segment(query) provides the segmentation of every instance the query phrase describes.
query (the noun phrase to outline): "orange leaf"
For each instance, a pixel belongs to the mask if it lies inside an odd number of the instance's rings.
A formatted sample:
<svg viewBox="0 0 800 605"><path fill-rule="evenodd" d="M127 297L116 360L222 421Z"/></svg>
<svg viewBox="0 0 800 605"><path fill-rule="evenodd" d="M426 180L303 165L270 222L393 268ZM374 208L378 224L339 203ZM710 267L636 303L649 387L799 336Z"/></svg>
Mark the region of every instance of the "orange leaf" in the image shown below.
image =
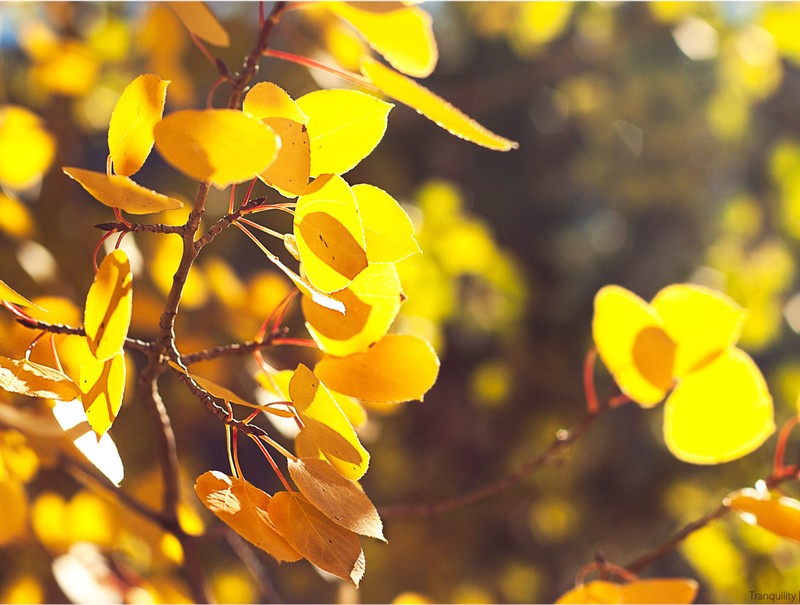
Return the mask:
<svg viewBox="0 0 800 605"><path fill-rule="evenodd" d="M80 389L68 376L52 368L24 359L19 360L0 357L0 389L10 392L35 397L60 400L69 400L78 398L80 394Z"/></svg>
<svg viewBox="0 0 800 605"><path fill-rule="evenodd" d="M17 292L5 283L4 281L0 280L0 301L8 302L16 305L41 309L40 307Z"/></svg>
<svg viewBox="0 0 800 605"><path fill-rule="evenodd" d="M358 586L365 570L365 558L356 534L335 523L309 502L303 494L295 492L278 492L270 500L268 510L270 518L276 527L294 549L319 568Z"/></svg>
<svg viewBox="0 0 800 605"><path fill-rule="evenodd" d="M181 1L168 3L188 30L198 37L216 46L229 47L229 35L204 2L196 1Z"/></svg>
<svg viewBox="0 0 800 605"><path fill-rule="evenodd" d="M293 197L302 193L307 186L310 176L310 158L309 137L306 127L299 122L280 117L266 117L262 121L274 130L282 143L276 159L265 171L258 175L261 180L275 188L283 195L287 197Z"/></svg>
<svg viewBox="0 0 800 605"><path fill-rule="evenodd" d="M113 175L72 167L64 167L63 172L76 181L93 197L108 207L119 208L131 214L148 214L168 210L177 209L183 206L182 202L141 186L125 176Z"/></svg>
<svg viewBox="0 0 800 605"><path fill-rule="evenodd" d="M271 501L270 496L244 480L226 475L218 471L208 471L196 479L195 492L206 507L238 534L279 561L298 561L303 555L293 548L273 522L268 511Z"/></svg>
<svg viewBox="0 0 800 605"><path fill-rule="evenodd" d="M122 350L130 323L132 314L132 277L130 265L127 255L121 248L109 253L103 260L87 295L84 316L84 322L87 341L92 354L100 361L105 361Z"/></svg>
<svg viewBox="0 0 800 605"><path fill-rule="evenodd" d="M389 334L364 352L342 357L325 356L315 367L315 373L323 383L335 391L370 401L399 402L422 398L435 382L439 368L439 360L430 344L415 336Z"/></svg>
<svg viewBox="0 0 800 605"><path fill-rule="evenodd" d="M487 148L502 151L518 148L518 143L495 134L423 86L383 65L370 57L364 56L361 60L361 71L373 84L388 96L411 107L454 135Z"/></svg>
<svg viewBox="0 0 800 605"><path fill-rule="evenodd" d="M300 109L296 102L282 88L271 82L259 82L248 91L243 101L242 111L259 120L266 118L284 118L305 125L308 121L308 117Z"/></svg>
<svg viewBox="0 0 800 605"><path fill-rule="evenodd" d="M383 535L381 520L375 507L357 483L341 476L327 460L311 457L288 461L288 468L292 478L306 498L329 518L346 529L358 534L386 541Z"/></svg>
<svg viewBox="0 0 800 605"><path fill-rule="evenodd" d="M740 513L742 517L780 536L794 540L800 541L800 501L793 498L781 496L774 497L771 493L763 493L751 488L746 488L728 495L726 502L730 507Z"/></svg>

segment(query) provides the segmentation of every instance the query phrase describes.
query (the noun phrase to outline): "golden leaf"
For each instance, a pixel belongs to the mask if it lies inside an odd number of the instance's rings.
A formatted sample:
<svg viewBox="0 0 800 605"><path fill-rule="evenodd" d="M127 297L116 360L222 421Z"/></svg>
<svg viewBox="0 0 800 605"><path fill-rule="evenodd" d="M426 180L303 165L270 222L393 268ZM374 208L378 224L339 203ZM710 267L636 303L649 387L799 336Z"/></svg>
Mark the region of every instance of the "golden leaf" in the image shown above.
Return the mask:
<svg viewBox="0 0 800 605"><path fill-rule="evenodd" d="M132 310L132 274L127 254L120 248L109 253L103 260L87 295L84 316L84 323L88 345L93 355L100 361L105 361L122 350L131 320Z"/></svg>
<svg viewBox="0 0 800 605"><path fill-rule="evenodd" d="M229 35L204 2L196 1L182 1L172 2L168 3L188 30L198 37L216 46L229 47Z"/></svg>
<svg viewBox="0 0 800 605"><path fill-rule="evenodd" d="M35 397L60 400L68 400L78 398L80 394L80 390L73 380L58 370L24 359L19 360L0 357L0 389L10 392Z"/></svg>
<svg viewBox="0 0 800 605"><path fill-rule="evenodd" d="M108 207L119 208L131 214L147 214L159 212L165 210L177 209L183 206L182 202L141 186L127 177L118 175L110 175L74 167L64 167L63 172L76 181L93 197Z"/></svg>
<svg viewBox="0 0 800 605"><path fill-rule="evenodd" d="M100 361L89 356L82 361L80 376L81 399L89 423L93 430L99 437L106 433L116 418L122 403L125 384L126 369L124 353L120 351L108 359Z"/></svg>
<svg viewBox="0 0 800 605"><path fill-rule="evenodd" d="M394 198L380 188L367 184L360 184L352 186L352 191L355 196L363 225L365 236L367 259L372 263L389 263L398 262L421 251L414 235L414 227L408 215Z"/></svg>

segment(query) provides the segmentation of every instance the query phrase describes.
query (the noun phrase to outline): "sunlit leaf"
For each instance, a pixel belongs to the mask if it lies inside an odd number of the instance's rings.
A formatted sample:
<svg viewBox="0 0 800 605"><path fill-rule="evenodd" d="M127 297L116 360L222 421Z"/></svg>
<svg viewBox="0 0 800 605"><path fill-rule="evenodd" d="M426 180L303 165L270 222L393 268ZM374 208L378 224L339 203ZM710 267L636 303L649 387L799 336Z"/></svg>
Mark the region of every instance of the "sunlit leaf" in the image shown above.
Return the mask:
<svg viewBox="0 0 800 605"><path fill-rule="evenodd" d="M208 109L204 110L186 110L169 114L157 124L154 130L156 148L169 163L185 174L196 179L209 181L219 188L224 188L231 184L251 179L268 168L277 157L280 141L272 129L258 120L238 111L226 109Z"/></svg>
<svg viewBox="0 0 800 605"><path fill-rule="evenodd" d="M343 314L322 307L305 296L302 300L302 308L310 334L318 344L323 352L340 357L363 351L379 340L387 333L399 311L403 298L400 281L393 264L371 264L360 273L347 288L329 295L344 304L346 310Z"/></svg>
<svg viewBox="0 0 800 605"><path fill-rule="evenodd" d="M277 158L264 172L258 175L260 179L280 192L287 197L294 197L302 193L308 185L311 162L309 137L306 127L299 122L280 117L270 117L262 119L276 134L280 138L281 144Z"/></svg>
<svg viewBox="0 0 800 605"><path fill-rule="evenodd" d="M124 353L120 351L108 359L101 361L95 359L90 356L82 362L80 377L81 398L90 426L99 437L106 433L114 421L121 407L125 384L126 369Z"/></svg>
<svg viewBox="0 0 800 605"><path fill-rule="evenodd" d="M580 585L564 594L555 601L558 604L667 604L689 604L694 602L698 589L698 583L691 579L677 578L640 579L624 584L602 580L597 580Z"/></svg>
<svg viewBox="0 0 800 605"><path fill-rule="evenodd" d="M365 559L357 535L335 523L309 502L303 494L295 492L277 492L270 501L268 511L271 520L293 548L304 557L319 568L358 586L365 570Z"/></svg>
<svg viewBox="0 0 800 605"><path fill-rule="evenodd" d="M153 129L158 121L162 118L166 96L166 92L169 82L151 74L139 75L125 88L112 113L108 131L108 144L115 174L130 176L140 169L149 155L154 143Z"/></svg>
<svg viewBox="0 0 800 605"><path fill-rule="evenodd" d="M602 360L623 392L643 407L651 407L662 400L668 390L672 387L675 345L665 333L662 321L654 309L633 293L618 286L606 286L597 293L594 304L593 335L595 345Z"/></svg>
<svg viewBox="0 0 800 605"><path fill-rule="evenodd" d="M666 402L664 428L665 441L671 452L681 460L697 464L715 464L736 459L757 449L775 431L772 400L761 372L749 356L738 348L731 348L701 369L683 376Z"/></svg>
<svg viewBox="0 0 800 605"><path fill-rule="evenodd" d="M415 336L389 334L365 351L344 357L325 356L315 367L315 373L323 383L335 391L370 401L395 402L422 399L435 382L439 368L439 360L430 344Z"/></svg>
<svg viewBox="0 0 800 605"><path fill-rule="evenodd" d="M653 299L651 304L663 321L665 332L676 345L675 361L673 375L679 377L710 361L713 357L734 344L738 341L746 315L745 311L730 298L720 293L700 286L680 284L669 286L661 290Z"/></svg>
<svg viewBox="0 0 800 605"><path fill-rule="evenodd" d="M39 309L41 308L17 292L0 279L0 301L8 302L17 305L25 307L31 307Z"/></svg>
<svg viewBox="0 0 800 605"><path fill-rule="evenodd" d="M0 546L5 547L25 535L27 531L28 503L27 496L24 488L20 482L10 477L0 478L0 508L3 512L3 521L0 525Z"/></svg>
<svg viewBox="0 0 800 605"><path fill-rule="evenodd" d="M375 507L358 484L343 477L328 461L314 457L288 461L288 468L292 478L308 501L336 523L357 534L375 538L386 541L383 535L382 523Z"/></svg>
<svg viewBox="0 0 800 605"><path fill-rule="evenodd" d="M361 71L373 84L388 96L414 109L454 135L487 148L502 151L507 151L519 147L517 143L492 132L453 106L448 102L413 80L398 73L365 55L361 61Z"/></svg>
<svg viewBox="0 0 800 605"><path fill-rule="evenodd" d="M110 358L122 350L131 320L132 310L132 274L127 254L121 249L117 249L106 255L102 262L87 295L84 316L84 322L87 340L90 349L97 359L103 361Z"/></svg>
<svg viewBox="0 0 800 605"><path fill-rule="evenodd" d="M302 112L309 117L307 125L311 148L311 176L315 177L322 174L342 174L352 169L374 149L382 138L386 129L388 113L393 106L371 95L353 90L319 90L307 94L297 100L297 104Z"/></svg>
<svg viewBox="0 0 800 605"><path fill-rule="evenodd" d="M367 256L370 262L382 263L397 262L421 251L414 235L414 227L408 215L394 198L380 188L367 184L359 184L352 187L352 191L356 198L365 234Z"/></svg>
<svg viewBox="0 0 800 605"><path fill-rule="evenodd" d="M238 534L279 561L297 561L303 556L285 539L281 530L277 529L268 512L271 499L269 495L242 479L226 475L218 471L208 471L196 479L195 488L197 495L206 507Z"/></svg>
<svg viewBox="0 0 800 605"><path fill-rule="evenodd" d="M10 392L36 397L60 400L74 399L80 396L80 391L77 385L67 376L61 372L49 367L23 359L11 359L4 357L0 357L0 389Z"/></svg>
<svg viewBox="0 0 800 605"><path fill-rule="evenodd" d="M109 433L103 434L99 439L90 426L81 400L77 398L69 401L58 401L53 408L53 413L58 423L75 446L87 459L111 481L118 487L124 477L124 468L116 446Z"/></svg>
<svg viewBox="0 0 800 605"><path fill-rule="evenodd" d="M271 82L259 82L248 91L243 101L242 111L259 120L266 118L282 118L305 125L308 121L308 116L303 113L296 102L282 88Z"/></svg>
<svg viewBox="0 0 800 605"><path fill-rule="evenodd" d="M362 477L366 471L369 463L369 455L360 442L351 424L335 402L331 394L308 367L300 363L296 369L289 385L289 394L304 425L304 429L315 442L317 446L337 471L348 479L356 480Z"/></svg>
<svg viewBox="0 0 800 605"><path fill-rule="evenodd" d="M746 521L754 523L782 537L800 541L800 501L790 497L758 491L751 488L747 488L729 494L726 499L726 504L739 513Z"/></svg>
<svg viewBox="0 0 800 605"><path fill-rule="evenodd" d="M229 35L204 2L196 1L179 1L168 3L188 30L198 37L216 46L229 47Z"/></svg>
<svg viewBox="0 0 800 605"><path fill-rule="evenodd" d="M110 175L74 167L64 167L63 172L76 181L91 195L106 206L119 208L132 214L147 214L159 212L163 210L177 209L183 206L182 202L141 186L127 177L118 175Z"/></svg>
<svg viewBox="0 0 800 605"><path fill-rule="evenodd" d="M433 71L438 59L438 53L430 16L419 7L398 2L365 3L351 2L326 2L325 7L349 23L362 35L372 48L384 56L389 63L402 72L415 77L426 77Z"/></svg>
<svg viewBox="0 0 800 605"><path fill-rule="evenodd" d="M56 146L54 138L43 126L42 120L35 114L22 107L10 105L0 105L0 183L9 188L19 190L27 188L36 182L49 167L54 155Z"/></svg>

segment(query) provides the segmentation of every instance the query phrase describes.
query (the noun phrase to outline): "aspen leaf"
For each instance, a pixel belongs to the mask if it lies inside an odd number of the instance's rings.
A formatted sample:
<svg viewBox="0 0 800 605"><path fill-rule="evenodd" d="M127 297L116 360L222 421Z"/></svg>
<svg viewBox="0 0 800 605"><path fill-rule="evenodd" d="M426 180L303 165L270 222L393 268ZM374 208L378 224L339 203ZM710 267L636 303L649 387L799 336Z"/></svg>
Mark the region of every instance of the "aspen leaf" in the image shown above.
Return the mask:
<svg viewBox="0 0 800 605"><path fill-rule="evenodd" d="M117 175L110 175L74 167L64 167L63 172L76 181L93 197L108 207L119 208L131 214L147 214L180 208L184 205L178 200L141 186L125 176Z"/></svg>
<svg viewBox="0 0 800 605"><path fill-rule="evenodd" d="M153 129L158 121L162 118L166 96L166 92L169 82L151 74L139 75L125 88L112 113L108 131L108 145L115 173L124 176L131 176L141 168L149 155L154 143Z"/></svg>
<svg viewBox="0 0 800 605"><path fill-rule="evenodd" d="M24 488L20 482L6 476L0 480L0 508L3 512L3 521L0 525L0 546L5 547L26 534L28 525L28 499Z"/></svg>
<svg viewBox="0 0 800 605"><path fill-rule="evenodd" d="M453 106L448 102L413 80L386 67L370 57L364 56L361 60L361 73L379 89L390 97L414 109L455 136L493 150L506 151L518 148L518 143L503 137L492 132Z"/></svg>
<svg viewBox="0 0 800 605"><path fill-rule="evenodd" d="M362 477L366 471L369 463L369 454L362 446L352 426L333 398L329 390L319 380L309 368L300 363L295 371L289 384L289 394L304 425L304 429L313 439L320 450L337 471L348 479L356 480Z"/></svg>
<svg viewBox="0 0 800 605"><path fill-rule="evenodd" d="M84 323L88 345L93 355L100 361L107 360L122 350L131 320L132 310L132 274L127 254L121 249L116 249L106 256L102 262L87 295L84 316Z"/></svg>
<svg viewBox="0 0 800 605"><path fill-rule="evenodd" d="M180 1L168 3L188 30L199 38L216 46L229 47L229 35L204 2L196 1Z"/></svg>
<svg viewBox="0 0 800 605"><path fill-rule="evenodd" d="M309 93L296 100L300 110L309 117L307 125L310 142L311 160L311 176L315 177L324 174L342 174L352 169L374 149L385 133L388 114L393 105L366 93L350 90L338 89L334 90L320 90Z"/></svg>
<svg viewBox="0 0 800 605"><path fill-rule="evenodd" d="M13 393L36 397L59 400L75 399L81 395L77 384L66 375L52 368L24 359L19 360L0 357L0 389Z"/></svg>
<svg viewBox="0 0 800 605"><path fill-rule="evenodd" d="M25 307L30 307L40 309L42 308L40 307L17 292L0 279L0 301L6 302Z"/></svg>
<svg viewBox="0 0 800 605"><path fill-rule="evenodd" d="M52 411L56 420L77 449L100 471L118 487L124 477L124 468L117 448L109 433L103 434L99 439L90 426L81 399L57 401Z"/></svg>
<svg viewBox="0 0 800 605"><path fill-rule="evenodd" d="M401 72L417 77L425 77L431 74L438 60L438 53L430 16L417 6L410 6L400 2L362 3L328 2L325 7L348 23L360 33L371 47L382 55L392 65Z"/></svg>
<svg viewBox="0 0 800 605"><path fill-rule="evenodd" d="M271 500L269 495L242 479L226 475L218 471L207 471L196 479L195 490L198 497L209 510L238 534L279 561L297 561L303 557L283 536L283 532L275 526L268 511Z"/></svg>
<svg viewBox="0 0 800 605"><path fill-rule="evenodd" d="M386 541L383 535L381 520L374 506L358 484L341 476L328 461L314 457L288 461L288 469L293 480L310 503L339 525L357 534L375 538Z"/></svg>
<svg viewBox="0 0 800 605"><path fill-rule="evenodd" d="M208 109L204 110L183 110L168 115L157 124L154 130L156 147L163 157L178 170L193 178L210 182L221 189L231 184L251 179L266 170L276 158L281 142L270 127L242 112L228 109Z"/></svg>
<svg viewBox="0 0 800 605"><path fill-rule="evenodd" d="M667 447L678 459L697 464L715 464L736 459L757 449L775 431L772 400L761 372L749 356L738 348L733 348L720 355L701 369L683 376L665 404L664 434Z"/></svg>
<svg viewBox="0 0 800 605"><path fill-rule="evenodd" d="M310 164L311 160L308 133L306 127L299 122L280 117L269 117L261 120L275 132L280 139L281 145L276 159L265 171L258 175L262 181L275 188L286 197L294 197L302 193L308 184L310 176Z"/></svg>
<svg viewBox="0 0 800 605"><path fill-rule="evenodd" d="M345 310L343 314L324 308L305 296L302 300L302 306L308 330L323 352L340 357L363 351L383 337L389 330L399 311L403 298L399 277L393 264L369 264L346 288L329 296L344 303Z"/></svg>
<svg viewBox="0 0 800 605"><path fill-rule="evenodd" d="M0 105L0 182L6 187L17 190L25 189L35 183L49 167L55 153L56 145L54 138L43 126L43 122L40 117L23 107L11 105Z"/></svg>
<svg viewBox="0 0 800 605"><path fill-rule="evenodd" d="M335 391L365 400L395 403L417 399L422 400L423 396L434 385L439 369L439 360L430 344L415 336L389 334L365 351L344 357L325 356L315 367L315 373L323 383Z"/></svg>
<svg viewBox="0 0 800 605"><path fill-rule="evenodd" d="M271 82L259 82L248 91L243 101L242 111L259 120L266 118L282 118L305 125L308 121L308 116L303 113L296 102L282 88Z"/></svg>
<svg viewBox="0 0 800 605"><path fill-rule="evenodd" d="M124 352L120 352L105 360L100 361L88 356L81 365L80 380L81 398L88 421L92 429L99 437L106 433L114 421L121 406L124 392L126 371Z"/></svg>
<svg viewBox="0 0 800 605"><path fill-rule="evenodd" d="M800 502L793 498L772 494L768 492L761 492L751 488L746 488L728 495L725 501L727 505L738 513L747 521L758 525L782 537L800 541Z"/></svg>
<svg viewBox="0 0 800 605"><path fill-rule="evenodd" d="M597 580L580 585L564 594L555 601L558 604L587 604L591 603L600 604L689 604L694 602L698 589L698 583L692 579L678 578L660 578L656 579L635 580L624 584L602 580Z"/></svg>
<svg viewBox="0 0 800 605"><path fill-rule="evenodd" d="M364 230L367 257L370 262L381 263L390 263L397 262L421 251L414 235L414 228L410 218L394 198L380 188L367 184L359 184L351 187L356 199Z"/></svg>
<svg viewBox="0 0 800 605"><path fill-rule="evenodd" d="M276 527L294 549L319 568L358 586L365 570L365 559L357 535L335 523L309 502L302 493L292 492L277 492L270 501L268 510L270 518Z"/></svg>

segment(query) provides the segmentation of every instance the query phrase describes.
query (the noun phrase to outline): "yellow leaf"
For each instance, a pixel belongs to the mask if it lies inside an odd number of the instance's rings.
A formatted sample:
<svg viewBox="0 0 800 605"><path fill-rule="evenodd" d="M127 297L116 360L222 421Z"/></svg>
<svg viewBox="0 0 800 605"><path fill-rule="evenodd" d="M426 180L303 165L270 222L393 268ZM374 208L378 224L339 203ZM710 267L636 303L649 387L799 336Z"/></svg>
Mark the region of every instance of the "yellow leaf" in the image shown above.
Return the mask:
<svg viewBox="0 0 800 605"><path fill-rule="evenodd" d="M310 176L310 165L311 161L309 136L305 126L299 122L279 117L269 117L262 120L274 131L281 141L281 146L276 159L259 177L262 181L275 188L283 195L287 197L294 197L302 193L307 186Z"/></svg>
<svg viewBox="0 0 800 605"><path fill-rule="evenodd" d="M239 111L224 109L208 109L204 110L186 110L173 113L162 119L154 128L156 148L169 163L185 174L193 178L210 182L221 189L231 184L251 179L266 170L276 158L281 141L270 127Z"/></svg>
<svg viewBox="0 0 800 605"><path fill-rule="evenodd" d="M417 6L410 6L400 2L362 3L328 2L325 7L346 21L360 33L374 50L382 54L389 63L402 72L415 77L425 77L431 74L438 60L438 53L430 16Z"/></svg>
<svg viewBox="0 0 800 605"><path fill-rule="evenodd" d="M359 184L352 187L352 191L355 195L365 234L366 251L369 262L382 263L390 263L397 262L421 251L414 235L414 227L408 215L394 198L380 188L367 184Z"/></svg>
<svg viewBox="0 0 800 605"><path fill-rule="evenodd" d="M698 370L682 377L666 402L664 428L665 441L671 452L681 460L697 464L715 464L740 458L758 448L775 431L772 400L761 372L749 356L738 348L732 348Z"/></svg>
<svg viewBox="0 0 800 605"><path fill-rule="evenodd" d="M242 111L259 120L266 118L282 118L306 125L309 117L303 113L296 102L282 88L271 82L259 82L248 91L243 101Z"/></svg>
<svg viewBox="0 0 800 605"><path fill-rule="evenodd" d="M36 232L36 227L33 215L26 204L15 196L0 192L0 230L13 238L20 240L27 238L33 238Z"/></svg>
<svg viewBox="0 0 800 605"><path fill-rule="evenodd" d="M0 389L10 392L35 397L60 400L74 399L80 396L80 391L78 387L69 377L55 369L23 359L18 360L0 357Z"/></svg>
<svg viewBox="0 0 800 605"><path fill-rule="evenodd" d="M28 502L25 490L21 483L11 478L7 477L0 480L0 508L3 512L3 521L0 525L0 546L4 547L21 538L27 533L28 510Z"/></svg>
<svg viewBox="0 0 800 605"><path fill-rule="evenodd" d="M556 600L556 604L669 604L689 604L694 602L698 589L698 583L692 579L676 578L660 578L656 579L635 580L624 584L602 580L598 580L583 584L567 592Z"/></svg>
<svg viewBox="0 0 800 605"><path fill-rule="evenodd" d="M411 107L455 136L493 150L506 151L518 148L518 143L495 134L426 88L414 81L384 66L370 57L366 56L361 58L361 73L379 89L390 97Z"/></svg>
<svg viewBox="0 0 800 605"><path fill-rule="evenodd" d="M41 309L41 308L17 292L0 279L0 301L8 302L17 305L25 307L31 307Z"/></svg>
<svg viewBox="0 0 800 605"><path fill-rule="evenodd" d="M364 352L342 357L325 356L315 367L315 373L323 383L335 391L369 401L394 402L422 399L424 395L434 384L439 371L439 360L430 344L415 336L389 334Z"/></svg>
<svg viewBox="0 0 800 605"><path fill-rule="evenodd" d="M314 457L288 461L288 469L293 480L309 502L337 524L357 534L375 538L386 541L383 535L382 522L375 507L357 483L341 476L328 461Z"/></svg>
<svg viewBox="0 0 800 605"><path fill-rule="evenodd" d="M148 214L168 210L180 208L184 205L180 201L141 186L125 176L106 174L73 167L64 167L63 172L76 181L91 195L106 206L119 208L132 214Z"/></svg>
<svg viewBox="0 0 800 605"><path fill-rule="evenodd" d="M124 176L131 176L140 169L149 155L154 143L153 129L158 121L162 118L166 96L166 92L169 82L151 74L139 75L125 88L112 113L108 131L108 145L115 173Z"/></svg>
<svg viewBox="0 0 800 605"><path fill-rule="evenodd" d="M58 401L52 411L56 420L77 449L99 470L111 481L118 487L124 477L124 468L116 446L109 433L103 434L99 439L90 426L81 399Z"/></svg>
<svg viewBox="0 0 800 605"><path fill-rule="evenodd" d="M268 513L271 497L243 479L226 475L218 471L208 471L196 479L195 490L198 497L209 510L241 536L279 561L296 561L302 558L302 554L298 553L283 536L283 532L276 527Z"/></svg>
<svg viewBox="0 0 800 605"><path fill-rule="evenodd" d="M623 392L643 407L651 407L661 401L672 385L675 345L666 334L662 321L654 309L633 293L618 286L606 286L596 294L592 328L595 345L602 360Z"/></svg>
<svg viewBox="0 0 800 605"><path fill-rule="evenodd" d="M124 353L120 352L103 361L98 361L90 356L85 359L81 366L80 378L81 398L88 421L93 430L99 437L106 433L116 418L121 406L124 392L126 369Z"/></svg>
<svg viewBox="0 0 800 605"><path fill-rule="evenodd" d="M304 557L321 569L358 586L365 570L365 560L357 535L332 521L309 502L303 494L295 492L278 492L271 499L268 510L270 518L289 543Z"/></svg>
<svg viewBox="0 0 800 605"><path fill-rule="evenodd" d="M351 90L319 90L307 94L297 100L297 104L301 111L309 117L307 125L311 148L311 176L315 177L324 174L342 174L352 169L374 149L382 138L386 129L388 112L394 106L368 94Z"/></svg>
<svg viewBox="0 0 800 605"><path fill-rule="evenodd" d="M747 521L758 525L782 537L800 541L800 502L796 499L784 496L775 495L768 492L761 492L751 488L747 488L729 494L725 501L728 506L739 513Z"/></svg>
<svg viewBox="0 0 800 605"><path fill-rule="evenodd" d="M55 152L55 142L52 136L42 125L42 121L37 115L22 107L10 105L0 105L0 183L11 189L20 190L32 186L49 167Z"/></svg>
<svg viewBox="0 0 800 605"><path fill-rule="evenodd" d="M344 314L330 310L317 304L307 297L303 297L302 306L308 330L323 352L340 357L363 351L383 337L388 331L397 315L403 299L401 285L394 264L370 264L355 278L347 288L331 294L331 297L343 303L345 309Z"/></svg>
<svg viewBox="0 0 800 605"><path fill-rule="evenodd" d="M315 180L297 200L294 217L294 231L298 253L309 282L321 291L327 293L340 290L348 285L367 265L363 227L354 195L348 184L339 175L326 175Z"/></svg>
<svg viewBox="0 0 800 605"><path fill-rule="evenodd" d="M655 296L651 304L663 321L664 330L677 347L673 375L679 377L698 368L738 341L746 315L745 311L730 298L718 292L698 286L681 284L666 287Z"/></svg>
<svg viewBox="0 0 800 605"><path fill-rule="evenodd" d="M621 603L620 585L616 583L602 580L598 580L579 585L558 598L555 603L559 605L564 604L574 605L585 604L614 604Z"/></svg>
<svg viewBox="0 0 800 605"><path fill-rule="evenodd" d="M196 1L180 1L168 3L188 30L199 38L216 46L229 47L229 35L204 2Z"/></svg>
<svg viewBox="0 0 800 605"><path fill-rule="evenodd" d="M338 472L347 479L356 480L362 477L366 471L369 463L369 455L360 442L352 426L327 389L307 366L299 364L289 384L289 394L304 425L304 430L314 441L319 449Z"/></svg>
<svg viewBox="0 0 800 605"><path fill-rule="evenodd" d="M132 274L127 254L121 249L116 249L106 256L102 262L87 295L84 316L84 323L88 345L93 355L100 361L105 361L122 350L131 320L132 308Z"/></svg>

